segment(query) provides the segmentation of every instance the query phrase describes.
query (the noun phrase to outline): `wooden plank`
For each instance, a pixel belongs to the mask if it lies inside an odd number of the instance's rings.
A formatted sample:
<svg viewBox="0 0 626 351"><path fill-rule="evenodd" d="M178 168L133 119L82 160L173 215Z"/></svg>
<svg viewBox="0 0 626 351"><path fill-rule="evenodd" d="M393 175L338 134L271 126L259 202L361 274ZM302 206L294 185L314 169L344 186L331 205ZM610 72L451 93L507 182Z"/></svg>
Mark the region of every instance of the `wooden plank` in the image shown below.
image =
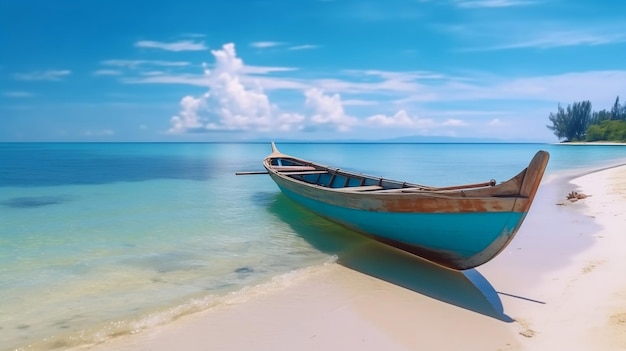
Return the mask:
<svg viewBox="0 0 626 351"><path fill-rule="evenodd" d="M407 187L406 187L404 188L396 188L388 189L377 191L377 193L410 193L415 192L432 191L432 189L430 188Z"/></svg>
<svg viewBox="0 0 626 351"><path fill-rule="evenodd" d="M280 172L285 171L312 171L317 169L311 166L272 166L272 170L273 169Z"/></svg>
<svg viewBox="0 0 626 351"><path fill-rule="evenodd" d="M365 191L382 190L383 188L382 186L374 185L370 185L368 186L357 186L338 188L332 188L332 190L334 190L344 192L358 192Z"/></svg>
<svg viewBox="0 0 626 351"><path fill-rule="evenodd" d="M279 172L280 174L285 175L298 175L317 174L323 174L328 173L328 171L322 170L318 170L316 171L295 171Z"/></svg>
<svg viewBox="0 0 626 351"><path fill-rule="evenodd" d="M268 171L239 171L241 172L236 172L235 175L255 175L264 174L268 174Z"/></svg>
<svg viewBox="0 0 626 351"><path fill-rule="evenodd" d="M495 180L490 180L492 181L482 183L470 184L454 186L442 187L406 187L386 190L383 192L398 193L412 193L428 191L429 192L440 192L460 190L464 190L478 188L484 188L493 187L497 184Z"/></svg>

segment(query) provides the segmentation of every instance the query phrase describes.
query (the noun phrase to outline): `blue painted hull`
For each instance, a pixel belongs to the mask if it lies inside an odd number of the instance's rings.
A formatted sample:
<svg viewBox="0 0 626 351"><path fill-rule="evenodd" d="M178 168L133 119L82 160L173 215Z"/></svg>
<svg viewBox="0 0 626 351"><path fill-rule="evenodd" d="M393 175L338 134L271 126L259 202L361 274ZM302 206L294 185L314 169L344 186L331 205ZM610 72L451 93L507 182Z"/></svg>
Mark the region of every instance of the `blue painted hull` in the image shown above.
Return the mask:
<svg viewBox="0 0 626 351"><path fill-rule="evenodd" d="M483 212L461 213L405 213L370 211L337 206L304 196L284 186L278 186L287 197L320 216L381 241L418 255L439 264L456 269L468 269L479 265L493 258L512 238L526 214L525 212Z"/></svg>

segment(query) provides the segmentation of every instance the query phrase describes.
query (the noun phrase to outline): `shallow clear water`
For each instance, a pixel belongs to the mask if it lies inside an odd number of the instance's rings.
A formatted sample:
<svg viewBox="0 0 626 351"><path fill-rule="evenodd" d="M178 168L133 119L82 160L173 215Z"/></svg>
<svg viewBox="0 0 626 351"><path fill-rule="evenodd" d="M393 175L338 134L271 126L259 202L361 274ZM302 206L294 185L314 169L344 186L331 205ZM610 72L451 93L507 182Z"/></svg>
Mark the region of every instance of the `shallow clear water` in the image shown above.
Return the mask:
<svg viewBox="0 0 626 351"><path fill-rule="evenodd" d="M31 345L33 349L52 349L93 342L170 321L181 315L220 304L229 295L312 266L321 265L350 247L342 244L368 240L306 212L285 199L268 176L234 176L235 171L262 170L261 161L271 151L268 144L184 144L150 143L94 144L0 143L0 338L3 348L11 349ZM523 169L538 149L549 150L551 155L547 179L581 173L585 170L623 163L626 159L626 146L583 146L539 144L278 144L282 152L346 169L428 185L446 185L508 179ZM308 232L331 232L342 239L330 242L301 235L303 227Z"/></svg>

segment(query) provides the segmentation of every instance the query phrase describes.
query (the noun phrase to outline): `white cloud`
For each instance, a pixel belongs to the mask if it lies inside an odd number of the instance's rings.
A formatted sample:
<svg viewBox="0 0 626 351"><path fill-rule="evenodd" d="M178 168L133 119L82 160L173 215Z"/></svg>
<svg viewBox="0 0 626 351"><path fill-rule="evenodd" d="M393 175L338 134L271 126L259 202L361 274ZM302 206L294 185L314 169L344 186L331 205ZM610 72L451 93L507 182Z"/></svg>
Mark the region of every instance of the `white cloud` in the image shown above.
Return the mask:
<svg viewBox="0 0 626 351"><path fill-rule="evenodd" d="M589 71L585 72L576 72L553 75L520 77L518 78L491 76L483 76L465 81L454 79L422 87L413 92L409 91L401 92L402 99L396 100L397 103L406 104L426 101L430 102L449 101L461 102L486 100L491 101L537 101L570 103L574 101L587 100L604 103L615 99L615 96L626 90L626 71ZM470 110L458 111L447 109L446 111L453 112L459 115L470 115ZM493 111L488 114L500 114L504 111ZM488 112L481 109L477 111L481 114ZM591 86L595 89L580 89Z"/></svg>
<svg viewBox="0 0 626 351"><path fill-rule="evenodd" d="M304 125L306 118L305 116L297 113L279 113L276 123L277 127L276 129L280 131L286 132L295 130L300 131L304 129Z"/></svg>
<svg viewBox="0 0 626 351"><path fill-rule="evenodd" d="M368 117L366 121L372 125L381 126L411 126L414 124L414 120L403 110L399 110L395 115L391 116L387 116L383 114L379 114Z"/></svg>
<svg viewBox="0 0 626 351"><path fill-rule="evenodd" d="M134 44L135 47L146 48L151 48L177 52L184 51L202 51L208 49L203 42L199 42L190 40L185 40L174 42L168 42L149 41L143 40L145 41L139 41Z"/></svg>
<svg viewBox="0 0 626 351"><path fill-rule="evenodd" d="M378 100L372 100L352 99L348 99L346 100L342 100L343 105L346 106L371 106L376 105L380 103Z"/></svg>
<svg viewBox="0 0 626 351"><path fill-rule="evenodd" d="M401 72L374 70L348 70L342 72L348 75L349 79L319 79L314 81L315 85L325 90L342 92L354 94L372 93L377 94L411 94L420 93L427 100L433 100L430 96L432 91L429 84L433 82L447 82L461 79L432 72L420 71L407 71Z"/></svg>
<svg viewBox="0 0 626 351"><path fill-rule="evenodd" d="M467 123L464 121L457 119L448 119L442 123L442 127L443 126L460 127L467 126Z"/></svg>
<svg viewBox="0 0 626 351"><path fill-rule="evenodd" d="M495 118L491 120L486 124L486 125L490 127L499 127L509 125L498 118Z"/></svg>
<svg viewBox="0 0 626 351"><path fill-rule="evenodd" d="M195 98L191 96L186 96L180 101L181 111L178 115L171 118L171 127L167 132L175 134L190 131L201 130L203 126L203 122L198 113L206 108L206 103L205 99L208 97L208 93L204 96L199 98Z"/></svg>
<svg viewBox="0 0 626 351"><path fill-rule="evenodd" d="M589 32L578 30L565 30L563 31L542 31L541 33L531 34L535 36L534 38L522 39L511 43L491 46L482 48L468 49L462 51L491 51L517 49L530 48L537 48L546 49L559 47L576 46L594 46L603 45L626 42L626 34L621 31L609 32Z"/></svg>
<svg viewBox="0 0 626 351"><path fill-rule="evenodd" d="M106 69L100 69L102 70L97 70L93 72L94 75L99 76L118 76L122 74L122 72L118 70Z"/></svg>
<svg viewBox="0 0 626 351"><path fill-rule="evenodd" d="M285 44L281 42L269 41L261 41L257 42L252 42L250 45L250 46L261 49L269 48L283 45Z"/></svg>
<svg viewBox="0 0 626 351"><path fill-rule="evenodd" d="M262 85L266 91L273 90L292 90L303 91L311 88L311 84L303 80L301 80L290 78L263 77L262 77L258 76L254 78L254 82L255 81ZM248 77L244 79L249 80Z"/></svg>
<svg viewBox="0 0 626 351"><path fill-rule="evenodd" d="M264 49L277 47L282 46L289 45L289 43L274 41L259 41L250 43L250 46L259 49ZM286 48L288 50L295 51L316 49L320 47L318 45L308 44L303 44L301 45L293 45Z"/></svg>
<svg viewBox="0 0 626 351"><path fill-rule="evenodd" d="M430 101L435 99L429 86L420 81L439 81L446 82L452 80L461 80L461 78L455 78L432 72L417 72L413 71L405 72L377 71L343 71L342 73L350 75L350 79L367 77L366 81L357 81L342 79L320 79L311 81L302 79L287 77L272 77L267 75L274 73L290 72L300 70L296 67L266 66L252 66L244 65L241 70L240 79L246 84L259 83L266 91L275 90L291 90L304 91L316 87L325 91L332 91L353 94L394 94L421 93L422 100ZM157 77L139 77L127 78L123 82L137 84L187 84L197 86L208 86L208 80L204 76L185 74L171 74ZM108 64L123 65L134 67L145 62L143 61L132 61L114 60L114 62L106 61Z"/></svg>
<svg viewBox="0 0 626 351"><path fill-rule="evenodd" d="M190 62L180 61L172 61L150 60L131 60L115 59L109 60L101 61L101 64L107 66L124 67L133 69L142 66L154 66L177 67L184 67L190 65Z"/></svg>
<svg viewBox="0 0 626 351"><path fill-rule="evenodd" d="M388 128L408 130L418 130L422 132L435 130L442 131L445 133L449 133L453 132L452 128L468 126L468 123L459 119L449 119L439 122L431 118L420 118L416 116L411 116L406 110L402 109L390 116L382 114L373 115L365 119L363 125L372 128Z"/></svg>
<svg viewBox="0 0 626 351"><path fill-rule="evenodd" d="M339 94L329 95L324 94L324 91L315 88L306 91L305 94L307 107L313 110L313 114L310 121L317 127L337 129L340 131L347 131L352 126L356 124L357 119L346 114L343 109L343 105Z"/></svg>
<svg viewBox="0 0 626 351"><path fill-rule="evenodd" d="M174 134L190 132L230 130L235 131L250 130L261 131L298 129L305 118L301 114L279 112L277 107L271 104L261 85L256 81L247 79L245 75L246 70L242 60L236 56L235 47L232 43L223 45L222 50L215 50L211 51L216 61L213 69L209 70L205 66L205 74L204 78L210 90L198 99L188 95L181 100L181 110L179 114L171 118L171 127L167 133Z"/></svg>
<svg viewBox="0 0 626 351"><path fill-rule="evenodd" d="M141 75L148 76L161 76L165 74L165 72L164 71L152 70L154 71L149 71L141 72Z"/></svg>
<svg viewBox="0 0 626 351"><path fill-rule="evenodd" d="M289 67L283 67L261 66L251 66L247 65L242 68L243 72L247 74L265 74L277 72L286 72L298 70L297 68Z"/></svg>
<svg viewBox="0 0 626 351"><path fill-rule="evenodd" d="M270 102L261 82L268 83L272 80L258 80L246 75L246 72L266 72L272 70L255 68L251 69L244 65L242 60L236 56L234 44L226 44L220 49L211 52L215 59L214 69L205 69L205 81L209 88L207 93L197 98L188 95L182 99L180 113L171 118L168 133L173 134L213 131L263 131L267 132L276 130L287 131L297 130L302 131L334 130L345 131L357 124L357 119L346 114L339 94L326 94L320 89L309 89L304 92L305 104L312 116L308 117L300 113L280 111L278 107Z"/></svg>
<svg viewBox="0 0 626 351"><path fill-rule="evenodd" d="M402 127L413 129L419 128L424 129L428 129L436 127L438 125L431 119L422 119L410 116L405 110L400 110L390 117L383 114L379 114L368 117L365 121L365 125L372 127L389 127L393 128Z"/></svg>
<svg viewBox="0 0 626 351"><path fill-rule="evenodd" d="M297 68L287 67L253 66L244 65L241 69L241 73L239 77L244 84L259 84L266 90L305 90L311 86L294 79L286 78L277 78L265 76L260 76L277 72L285 72L298 70ZM180 84L196 86L209 87L210 83L208 75L190 74L167 74L163 71L161 75L149 75L143 74L143 77L131 77L123 79L123 82L131 84Z"/></svg>
<svg viewBox="0 0 626 351"><path fill-rule="evenodd" d="M18 80L31 81L58 81L62 79L62 78L71 74L71 70L48 70L46 71L38 71L26 73L18 73L14 74L14 78Z"/></svg>
<svg viewBox="0 0 626 351"><path fill-rule="evenodd" d="M186 74L184 75L145 75L141 77L137 77L125 78L122 81L129 84L176 84L197 86L204 87L208 87L210 83L208 78L203 75L194 75Z"/></svg>
<svg viewBox="0 0 626 351"><path fill-rule="evenodd" d="M316 49L320 47L317 45L307 44L303 44L305 45L298 45L289 47L288 50L296 51L303 50L307 50Z"/></svg>
<svg viewBox="0 0 626 351"><path fill-rule="evenodd" d="M440 30L466 42L481 43L477 45L472 45L454 50L458 52L475 52L525 49L529 48L549 49L574 46L583 47L620 44L626 42L626 34L623 29L623 21L616 20L609 18L600 22L594 21L573 22L562 19L554 19L548 20L519 20L515 19L468 23L461 25L441 25L435 26Z"/></svg>
<svg viewBox="0 0 626 351"><path fill-rule="evenodd" d="M394 71L372 70L366 70L362 71L356 70L349 70L348 72L356 75L360 75L364 74L368 76L373 76L378 77L382 79L389 80L410 81L419 79L422 80L437 80L448 79L449 77L445 75L438 73L426 71L412 71L398 72Z"/></svg>
<svg viewBox="0 0 626 351"><path fill-rule="evenodd" d="M590 71L586 72L578 72L555 75L528 77L523 77L515 79L505 79L489 82L484 86L473 85L460 88L456 91L450 91L450 96L455 99L462 99L466 100L475 99L520 100L559 101L568 103L575 101L586 100L597 101L614 100L616 95L626 90L626 71ZM594 87L594 89L581 89L581 87Z"/></svg>

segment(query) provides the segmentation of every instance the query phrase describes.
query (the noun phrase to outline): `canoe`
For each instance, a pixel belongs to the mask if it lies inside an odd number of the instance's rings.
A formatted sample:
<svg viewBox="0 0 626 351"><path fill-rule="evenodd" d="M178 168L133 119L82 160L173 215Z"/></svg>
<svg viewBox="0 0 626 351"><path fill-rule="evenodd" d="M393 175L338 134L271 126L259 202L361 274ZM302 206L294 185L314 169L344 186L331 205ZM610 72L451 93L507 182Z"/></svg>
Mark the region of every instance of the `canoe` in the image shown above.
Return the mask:
<svg viewBox="0 0 626 351"><path fill-rule="evenodd" d="M290 199L318 215L387 244L448 268L456 270L463 270L479 266L491 260L507 246L519 229L530 208L549 159L549 152L539 150L526 168L509 180L498 184L493 180L484 183L441 187L432 187L357 173L323 165L281 153L272 141L272 153L262 162L267 172L283 193Z"/></svg>

